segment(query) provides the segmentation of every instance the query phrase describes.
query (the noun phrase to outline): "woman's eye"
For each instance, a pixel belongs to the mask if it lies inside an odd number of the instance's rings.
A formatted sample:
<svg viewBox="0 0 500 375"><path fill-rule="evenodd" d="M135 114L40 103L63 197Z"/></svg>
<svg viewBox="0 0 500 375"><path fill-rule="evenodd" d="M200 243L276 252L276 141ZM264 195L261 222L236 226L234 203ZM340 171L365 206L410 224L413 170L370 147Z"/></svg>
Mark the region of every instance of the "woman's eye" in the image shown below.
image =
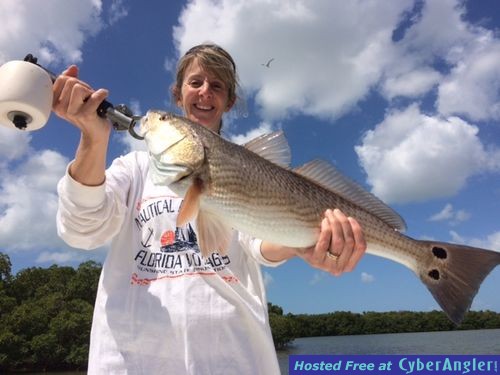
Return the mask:
<svg viewBox="0 0 500 375"><path fill-rule="evenodd" d="M215 92L221 92L225 90L225 86L223 82L217 81L211 81L213 82L208 82L209 88ZM205 80L197 79L192 79L187 82L187 84L192 88L197 89L203 86L205 82Z"/></svg>
<svg viewBox="0 0 500 375"><path fill-rule="evenodd" d="M215 82L211 84L212 89L216 91L222 91L224 88L223 84L219 82Z"/></svg>
<svg viewBox="0 0 500 375"><path fill-rule="evenodd" d="M200 87L202 85L202 81L198 80L192 80L188 82L189 86L196 88Z"/></svg>

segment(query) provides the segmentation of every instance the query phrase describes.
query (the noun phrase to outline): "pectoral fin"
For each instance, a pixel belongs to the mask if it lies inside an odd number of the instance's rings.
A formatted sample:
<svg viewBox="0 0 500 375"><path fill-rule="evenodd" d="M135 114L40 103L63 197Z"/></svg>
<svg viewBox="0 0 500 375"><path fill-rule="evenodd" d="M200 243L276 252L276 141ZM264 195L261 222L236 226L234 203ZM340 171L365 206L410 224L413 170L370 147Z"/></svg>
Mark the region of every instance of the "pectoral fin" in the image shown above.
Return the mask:
<svg viewBox="0 0 500 375"><path fill-rule="evenodd" d="M196 220L198 244L203 256L207 256L216 251L222 254L226 253L230 243L232 234L232 228L228 227L225 223L221 221L219 217L209 212L201 210L199 212Z"/></svg>
<svg viewBox="0 0 500 375"><path fill-rule="evenodd" d="M191 220L195 219L198 215L200 203L200 198L203 191L203 184L201 180L195 179L193 183L189 188L186 193L178 214L176 222L176 226L180 227L184 225Z"/></svg>

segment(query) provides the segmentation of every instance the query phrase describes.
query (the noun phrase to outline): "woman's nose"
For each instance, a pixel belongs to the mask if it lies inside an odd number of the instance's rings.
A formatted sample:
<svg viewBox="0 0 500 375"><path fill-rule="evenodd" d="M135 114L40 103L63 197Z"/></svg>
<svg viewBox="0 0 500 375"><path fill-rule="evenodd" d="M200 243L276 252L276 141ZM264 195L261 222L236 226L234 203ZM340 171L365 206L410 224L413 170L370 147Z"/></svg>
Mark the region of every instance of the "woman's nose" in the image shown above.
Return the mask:
<svg viewBox="0 0 500 375"><path fill-rule="evenodd" d="M210 95L211 93L211 88L210 83L206 80L204 80L202 85L200 86L199 93L203 95Z"/></svg>

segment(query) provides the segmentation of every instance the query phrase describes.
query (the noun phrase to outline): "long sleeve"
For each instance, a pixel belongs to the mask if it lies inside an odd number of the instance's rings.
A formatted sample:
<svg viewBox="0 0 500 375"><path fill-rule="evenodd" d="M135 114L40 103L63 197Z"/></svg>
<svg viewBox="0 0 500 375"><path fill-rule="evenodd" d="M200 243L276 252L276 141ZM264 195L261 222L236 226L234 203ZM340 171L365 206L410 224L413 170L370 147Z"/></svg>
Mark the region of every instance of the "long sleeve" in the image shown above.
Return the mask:
<svg viewBox="0 0 500 375"><path fill-rule="evenodd" d="M119 231L123 223L127 206L127 198L131 183L131 171L126 169L128 156L116 159L106 173L106 180L101 186L86 186L79 183L70 176L67 169L65 176L58 183L59 204L57 216L57 227L59 236L70 246L83 249L93 249L103 245L115 236Z"/></svg>
<svg viewBox="0 0 500 375"><path fill-rule="evenodd" d="M254 238L250 236L240 232L238 232L238 240L243 249L249 253L252 258L260 264L265 266L272 267L276 267L286 262L285 260L278 262L273 262L268 260L263 256L261 252L261 248L262 240Z"/></svg>

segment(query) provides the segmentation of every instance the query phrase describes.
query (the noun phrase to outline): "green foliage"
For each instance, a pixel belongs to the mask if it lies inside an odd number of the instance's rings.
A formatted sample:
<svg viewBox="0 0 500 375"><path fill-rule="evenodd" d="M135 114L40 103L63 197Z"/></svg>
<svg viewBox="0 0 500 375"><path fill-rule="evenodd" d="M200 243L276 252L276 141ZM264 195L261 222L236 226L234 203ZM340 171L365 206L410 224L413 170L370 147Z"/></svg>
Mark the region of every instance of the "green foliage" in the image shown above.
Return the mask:
<svg viewBox="0 0 500 375"><path fill-rule="evenodd" d="M17 304L17 302L15 298L8 295L7 292L4 287L0 284L0 317L10 312L14 309Z"/></svg>
<svg viewBox="0 0 500 375"><path fill-rule="evenodd" d="M292 341L296 338L296 322L289 317L272 313L269 315L269 319L273 337L274 343L276 349L282 349Z"/></svg>
<svg viewBox="0 0 500 375"><path fill-rule="evenodd" d="M271 303L269 302L267 303L268 307L268 313L270 314L283 315L283 310L280 306L274 305Z"/></svg>
<svg viewBox="0 0 500 375"><path fill-rule="evenodd" d="M0 253L0 284L3 282L9 281L11 277L11 270L12 266L10 260L10 259L6 254Z"/></svg>
<svg viewBox="0 0 500 375"><path fill-rule="evenodd" d="M298 328L297 323L291 316L283 316L283 309L279 306L268 303L268 307L269 321L272 333L274 344L277 349L282 349L297 337Z"/></svg>
<svg viewBox="0 0 500 375"><path fill-rule="evenodd" d="M21 270L14 276L10 275L10 261L7 255L0 254L0 373L7 370L25 370L38 371L76 369L84 369L87 363L90 331L94 303L101 266L94 262L82 263L78 268L54 266L45 269L35 267Z"/></svg>
<svg viewBox="0 0 500 375"><path fill-rule="evenodd" d="M11 332L8 327L5 327L2 323L2 327L0 333L0 370L6 370L16 368L24 364L28 349L28 344L24 338Z"/></svg>
<svg viewBox="0 0 500 375"><path fill-rule="evenodd" d="M66 293L68 297L70 296L75 299L79 299L87 302L92 305L94 304L99 279L101 271L101 265L93 261L88 261L79 265L79 266L75 274L67 284L67 288Z"/></svg>

